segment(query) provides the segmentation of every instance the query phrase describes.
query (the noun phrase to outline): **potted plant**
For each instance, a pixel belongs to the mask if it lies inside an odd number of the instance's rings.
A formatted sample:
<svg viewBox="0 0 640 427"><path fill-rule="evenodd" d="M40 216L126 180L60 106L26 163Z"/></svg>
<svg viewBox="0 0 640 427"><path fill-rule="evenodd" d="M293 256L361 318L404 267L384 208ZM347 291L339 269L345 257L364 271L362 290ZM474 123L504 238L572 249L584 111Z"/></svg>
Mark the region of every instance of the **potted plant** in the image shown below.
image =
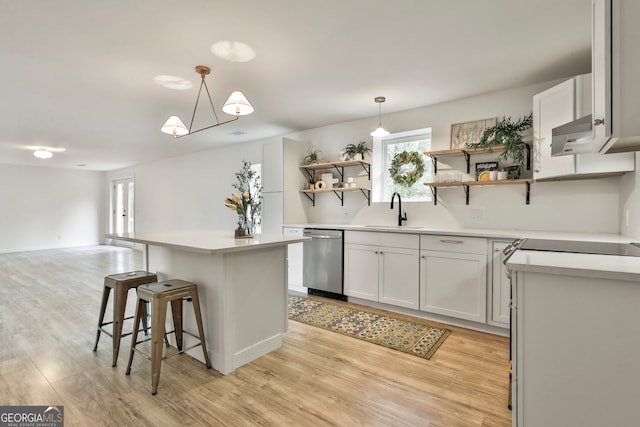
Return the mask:
<svg viewBox="0 0 640 427"><path fill-rule="evenodd" d="M344 161L353 160L360 161L364 160L366 155L372 151L371 148L367 147L365 141L361 141L357 144L348 144L342 151L342 157Z"/></svg>
<svg viewBox="0 0 640 427"><path fill-rule="evenodd" d="M315 149L313 146L309 151L308 155L304 157L303 162L303 163L307 165L320 163L319 162L319 155L321 152L321 150Z"/></svg>
<svg viewBox="0 0 640 427"><path fill-rule="evenodd" d="M504 151L498 156L498 160L505 161L510 158L514 165L511 169L509 173L508 179L518 179L522 175L525 158L524 150L526 145L522 137L523 132L531 128L533 124L532 113L514 122L509 117L505 117L493 126L486 128L479 142L465 145L468 149L490 149L496 145L504 145Z"/></svg>

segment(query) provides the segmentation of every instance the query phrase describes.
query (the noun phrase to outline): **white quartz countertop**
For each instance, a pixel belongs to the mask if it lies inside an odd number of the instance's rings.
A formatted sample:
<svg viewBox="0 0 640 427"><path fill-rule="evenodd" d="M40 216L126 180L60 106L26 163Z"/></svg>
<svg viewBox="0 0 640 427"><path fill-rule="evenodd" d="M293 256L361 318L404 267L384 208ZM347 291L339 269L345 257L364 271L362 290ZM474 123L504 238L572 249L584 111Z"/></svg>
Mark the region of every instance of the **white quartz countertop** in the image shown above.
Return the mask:
<svg viewBox="0 0 640 427"><path fill-rule="evenodd" d="M518 250L508 259L506 266L509 271L544 273L562 275L631 281L640 281L640 257L569 253L538 251Z"/></svg>
<svg viewBox="0 0 640 427"><path fill-rule="evenodd" d="M531 238L557 240L590 241L599 242L625 243L639 240L617 233L593 233L550 231L522 230L481 229L471 228L435 228L416 226L372 225L344 224L332 224L313 223L309 224L285 224L284 227L297 228L314 228L337 229L353 231L388 232L416 234L444 235L457 236L480 237L491 239L510 241L520 238Z"/></svg>
<svg viewBox="0 0 640 427"><path fill-rule="evenodd" d="M142 232L118 234L106 234L107 238L133 242L143 244L175 248L193 252L206 253L210 254L250 250L301 242L310 238L299 236L269 235L257 235L252 238L234 238L234 231L206 230L199 230L195 231L157 232Z"/></svg>

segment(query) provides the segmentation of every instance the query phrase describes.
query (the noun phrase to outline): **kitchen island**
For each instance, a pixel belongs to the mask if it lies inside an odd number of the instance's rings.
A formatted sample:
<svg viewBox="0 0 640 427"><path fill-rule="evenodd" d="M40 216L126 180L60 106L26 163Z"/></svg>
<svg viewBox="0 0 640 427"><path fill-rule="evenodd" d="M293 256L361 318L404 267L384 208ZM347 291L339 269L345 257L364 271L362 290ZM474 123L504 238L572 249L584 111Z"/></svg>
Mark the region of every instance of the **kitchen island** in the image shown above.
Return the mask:
<svg viewBox="0 0 640 427"><path fill-rule="evenodd" d="M205 231L108 234L107 238L143 244L145 249L145 268L158 274L159 280L182 279L198 284L206 341L213 367L222 374L228 374L237 368L281 346L283 334L287 329L287 245L305 240L303 236L258 235L253 238L235 239L232 231ZM191 308L186 304L185 329L195 330ZM194 357L203 360L200 348L188 352Z"/></svg>

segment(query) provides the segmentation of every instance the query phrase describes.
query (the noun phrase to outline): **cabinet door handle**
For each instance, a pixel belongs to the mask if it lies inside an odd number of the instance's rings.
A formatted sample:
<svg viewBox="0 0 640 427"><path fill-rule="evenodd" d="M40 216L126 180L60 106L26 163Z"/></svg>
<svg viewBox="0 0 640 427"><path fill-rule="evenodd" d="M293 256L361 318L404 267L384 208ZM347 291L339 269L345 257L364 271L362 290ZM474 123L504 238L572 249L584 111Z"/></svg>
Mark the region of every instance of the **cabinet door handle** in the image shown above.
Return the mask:
<svg viewBox="0 0 640 427"><path fill-rule="evenodd" d="M461 240L447 239L440 239L441 244L442 243L451 244L462 244L465 242Z"/></svg>

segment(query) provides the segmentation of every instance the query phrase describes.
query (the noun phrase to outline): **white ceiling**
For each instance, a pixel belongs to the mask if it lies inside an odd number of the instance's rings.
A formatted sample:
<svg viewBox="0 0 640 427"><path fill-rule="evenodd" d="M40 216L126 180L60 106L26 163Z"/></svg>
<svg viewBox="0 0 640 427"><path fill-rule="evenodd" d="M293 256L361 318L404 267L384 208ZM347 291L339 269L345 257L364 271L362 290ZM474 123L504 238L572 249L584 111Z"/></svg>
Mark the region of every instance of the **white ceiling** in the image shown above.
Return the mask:
<svg viewBox="0 0 640 427"><path fill-rule="evenodd" d="M231 1L209 0L31 0L27 1L1 0L3 22L0 26L0 118L3 124L0 136L0 163L28 164L94 170L110 170L224 144L249 141L371 116L373 129L378 118L374 96L387 96L383 114L494 91L548 81L590 70L590 0L253 0ZM207 81L222 120L221 105L232 90L241 89L256 108L255 113L230 124L176 140L158 130L169 115L178 114L188 126L200 81L193 68L201 63L214 69ZM231 62L212 55L210 45L221 40L241 41L253 47L257 56L250 62ZM171 90L153 83L156 75L178 76L193 81L193 87L185 91ZM64 150L49 160L37 160L29 149L40 146ZM202 103L193 128L204 126L214 118Z"/></svg>

